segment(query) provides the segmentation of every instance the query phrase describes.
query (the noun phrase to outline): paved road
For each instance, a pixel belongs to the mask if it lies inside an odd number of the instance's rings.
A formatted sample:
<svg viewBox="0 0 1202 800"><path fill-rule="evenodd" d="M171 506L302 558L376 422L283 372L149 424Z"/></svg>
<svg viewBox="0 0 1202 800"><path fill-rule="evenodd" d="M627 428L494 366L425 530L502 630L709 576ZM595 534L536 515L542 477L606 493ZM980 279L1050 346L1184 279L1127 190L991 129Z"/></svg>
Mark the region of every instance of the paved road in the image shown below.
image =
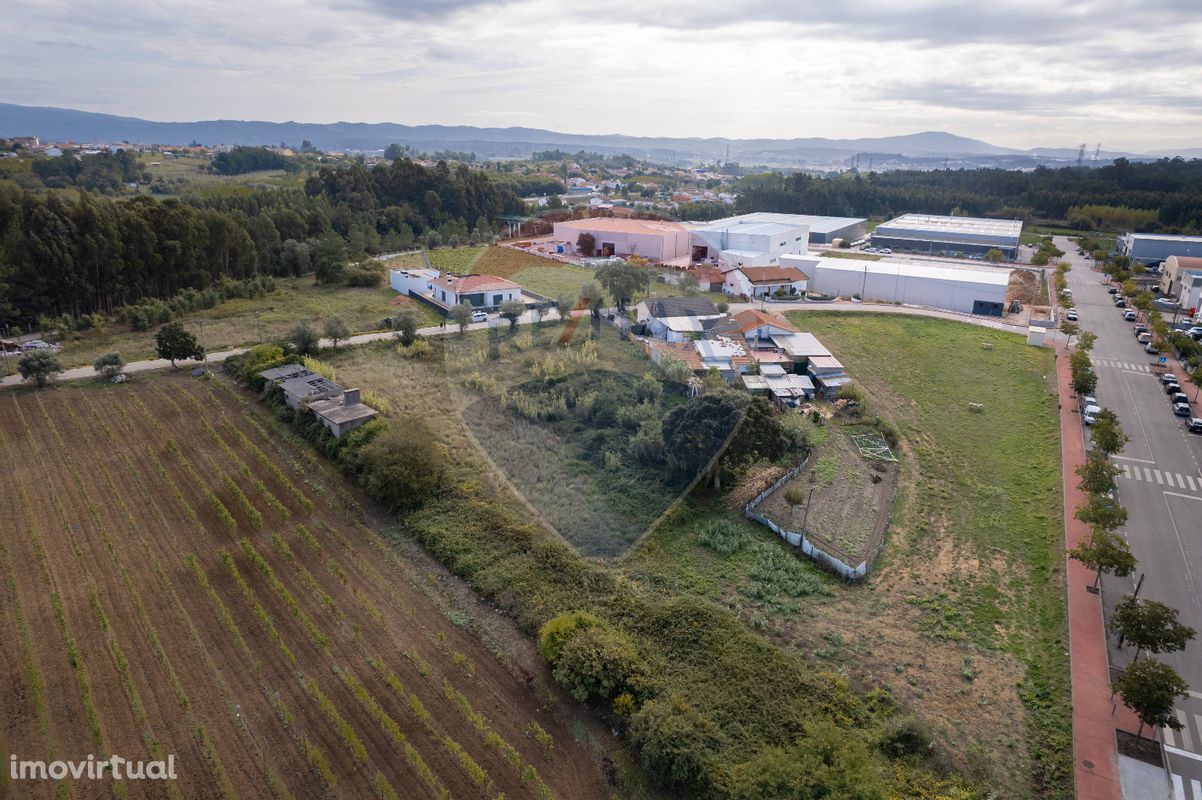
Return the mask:
<svg viewBox="0 0 1202 800"><path fill-rule="evenodd" d="M1089 269L1092 262L1076 255L1076 248L1066 239L1057 236L1057 243L1074 267L1067 277L1083 327L1099 336L1091 357L1099 378L1097 395L1102 406L1115 411L1131 440L1115 462L1123 471L1118 482L1118 497L1130 515L1124 533L1139 564L1137 575L1127 579L1109 578L1106 582L1105 604L1108 612L1133 588L1140 572L1147 574L1140 595L1178 608L1182 621L1202 632L1202 596L1198 595L1202 576L1202 436L1188 434L1181 418L1173 416L1168 400L1153 372L1156 358L1145 353L1133 336L1133 324L1121 319L1100 273ZM1189 726L1181 735L1165 735L1178 798L1202 799L1202 693L1184 700L1177 714ZM1196 689L1202 690L1202 644L1194 640L1183 653L1163 657ZM1123 668L1134 654L1129 647L1121 651L1111 637L1111 666ZM1187 388L1192 400L1196 390ZM1195 416L1202 416L1195 402Z"/></svg>

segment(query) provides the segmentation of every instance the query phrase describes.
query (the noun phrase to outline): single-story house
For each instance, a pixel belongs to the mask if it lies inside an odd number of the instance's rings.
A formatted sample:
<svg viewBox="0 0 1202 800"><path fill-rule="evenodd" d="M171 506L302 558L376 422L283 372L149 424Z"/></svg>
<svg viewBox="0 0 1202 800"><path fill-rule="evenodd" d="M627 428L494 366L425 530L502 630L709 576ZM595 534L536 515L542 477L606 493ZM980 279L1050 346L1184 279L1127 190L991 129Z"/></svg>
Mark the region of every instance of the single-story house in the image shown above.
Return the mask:
<svg viewBox="0 0 1202 800"><path fill-rule="evenodd" d="M723 292L735 296L757 297L781 295L800 297L804 296L809 277L797 267L766 266L752 267L744 266L724 273Z"/></svg>
<svg viewBox="0 0 1202 800"><path fill-rule="evenodd" d="M318 374L305 370L305 373L282 381L278 383L284 395L286 405L291 409L296 410L304 404L336 397L342 393L342 388L337 384Z"/></svg>
<svg viewBox="0 0 1202 800"><path fill-rule="evenodd" d="M697 280L701 291L716 292L722 291L725 278L723 271L717 267L701 265L702 266L693 266L686 270L686 273L694 276Z"/></svg>
<svg viewBox="0 0 1202 800"><path fill-rule="evenodd" d="M401 268L390 270L390 286L396 291L405 296L412 294L428 294L428 287L437 279L439 274L438 270L429 268Z"/></svg>
<svg viewBox="0 0 1202 800"><path fill-rule="evenodd" d="M672 297L668 298L650 298L635 305L635 317L651 335L674 342L698 337L706 330L725 318L708 299L699 297Z"/></svg>
<svg viewBox="0 0 1202 800"><path fill-rule="evenodd" d="M361 426L378 415L377 411L361 402L359 388L345 390L340 397L318 400L309 403L309 408L335 437L340 438L349 431Z"/></svg>
<svg viewBox="0 0 1202 800"><path fill-rule="evenodd" d="M740 336L754 348L772 348L776 347L772 337L798 333L797 329L780 316L756 309L747 309L730 317L726 323L715 328L712 335Z"/></svg>
<svg viewBox="0 0 1202 800"><path fill-rule="evenodd" d="M502 303L513 300L522 301L522 291L519 285L506 279L489 275L473 274L458 276L443 272L428 283L427 290L421 293L431 298L438 304L448 309L465 303L475 309L487 310L499 308Z"/></svg>

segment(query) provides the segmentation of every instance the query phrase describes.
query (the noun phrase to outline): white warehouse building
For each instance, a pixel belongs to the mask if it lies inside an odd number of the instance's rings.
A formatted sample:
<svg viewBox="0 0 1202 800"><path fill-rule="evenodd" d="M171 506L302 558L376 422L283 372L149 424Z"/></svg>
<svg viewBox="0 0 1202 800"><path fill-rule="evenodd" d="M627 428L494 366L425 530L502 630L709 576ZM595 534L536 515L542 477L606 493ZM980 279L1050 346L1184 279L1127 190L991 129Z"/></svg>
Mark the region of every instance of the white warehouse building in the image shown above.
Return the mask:
<svg viewBox="0 0 1202 800"><path fill-rule="evenodd" d="M1006 258L1017 260L1022 228L1022 220L1011 220L933 215L911 213L902 215L880 225L872 232L872 244L879 247L887 247L899 252L916 252L940 255L975 255L982 256L992 249L1000 250Z"/></svg>
<svg viewBox="0 0 1202 800"><path fill-rule="evenodd" d="M785 257L785 266L797 266L811 276L807 288L811 292L829 296L858 297L867 302L901 303L990 316L1003 316L1011 269L947 266L886 261L869 261L835 258L801 259Z"/></svg>
<svg viewBox="0 0 1202 800"><path fill-rule="evenodd" d="M779 266L781 255L804 255L808 250L809 229L807 225L792 221L780 221L769 218L789 216L770 214L750 214L719 220L690 228L693 262L716 261L724 271L741 267L758 267Z"/></svg>
<svg viewBox="0 0 1202 800"><path fill-rule="evenodd" d="M1117 246L1120 253L1128 256L1134 261L1146 264L1154 264L1166 260L1169 256L1188 257L1202 257L1202 237L1192 236L1137 233L1129 232L1118 239Z"/></svg>

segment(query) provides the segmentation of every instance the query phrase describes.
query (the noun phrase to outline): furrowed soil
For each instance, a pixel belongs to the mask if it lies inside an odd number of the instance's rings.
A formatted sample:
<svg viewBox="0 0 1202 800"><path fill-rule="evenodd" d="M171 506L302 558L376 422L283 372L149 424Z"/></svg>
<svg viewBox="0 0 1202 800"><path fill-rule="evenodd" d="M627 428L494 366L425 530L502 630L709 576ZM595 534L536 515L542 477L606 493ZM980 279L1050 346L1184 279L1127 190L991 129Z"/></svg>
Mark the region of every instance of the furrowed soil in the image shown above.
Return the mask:
<svg viewBox="0 0 1202 800"><path fill-rule="evenodd" d="M176 781L2 781L0 791L15 797L426 797L589 798L606 796L593 758L574 737L574 720L551 697L534 692L529 675L503 661L470 630L466 619L448 619L433 588L440 579L392 549L367 528L347 486L314 466L223 387L172 374L118 386L89 386L0 394L0 465L7 477L0 499L0 618L7 639L0 655L0 746L26 760L84 760L91 754L149 761L174 756ZM537 741L535 724L551 735L551 748Z"/></svg>

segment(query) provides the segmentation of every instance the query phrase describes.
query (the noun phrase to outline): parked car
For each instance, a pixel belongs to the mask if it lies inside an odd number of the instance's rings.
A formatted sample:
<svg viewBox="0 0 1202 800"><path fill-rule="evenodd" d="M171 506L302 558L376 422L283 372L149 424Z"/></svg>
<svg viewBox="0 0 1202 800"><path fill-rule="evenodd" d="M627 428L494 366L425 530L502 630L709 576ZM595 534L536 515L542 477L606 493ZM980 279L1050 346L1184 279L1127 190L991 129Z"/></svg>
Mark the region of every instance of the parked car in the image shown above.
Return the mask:
<svg viewBox="0 0 1202 800"><path fill-rule="evenodd" d="M1148 331L1148 326L1141 323L1134 326L1134 334L1137 336Z"/></svg>
<svg viewBox="0 0 1202 800"><path fill-rule="evenodd" d="M891 248L887 247L883 247L876 251L881 254L892 254Z"/></svg>
<svg viewBox="0 0 1202 800"><path fill-rule="evenodd" d="M1098 404L1097 398L1091 395L1084 395L1079 398L1080 403L1083 407L1092 406L1097 406Z"/></svg>
<svg viewBox="0 0 1202 800"><path fill-rule="evenodd" d="M1178 392L1170 395L1170 403L1175 405L1184 403L1184 404L1188 405L1188 398L1186 394L1182 392Z"/></svg>
<svg viewBox="0 0 1202 800"><path fill-rule="evenodd" d="M873 253L874 253L878 252L877 248L873 246L869 246L869 247L864 248L864 252Z"/></svg>
<svg viewBox="0 0 1202 800"><path fill-rule="evenodd" d="M1137 341L1145 344L1151 341L1151 334L1147 332L1142 332L1136 334Z"/></svg>
<svg viewBox="0 0 1202 800"><path fill-rule="evenodd" d="M1178 403L1172 406L1174 415L1184 417L1190 417L1192 413L1192 409L1188 403Z"/></svg>
<svg viewBox="0 0 1202 800"><path fill-rule="evenodd" d="M1202 326L1195 326L1188 328L1185 332L1186 335L1193 337L1200 335L1202 335Z"/></svg>
<svg viewBox="0 0 1202 800"><path fill-rule="evenodd" d="M1160 380L1162 384L1177 383L1179 382L1175 374L1171 372L1165 372L1159 376L1159 380Z"/></svg>
<svg viewBox="0 0 1202 800"><path fill-rule="evenodd" d="M1079 316L1076 309L1069 309L1066 313L1066 319L1069 321L1074 321L1074 322L1079 320Z"/></svg>
<svg viewBox="0 0 1202 800"><path fill-rule="evenodd" d="M1118 288L1114 286L1110 286L1109 288L1108 286L1108 293L1112 295L1117 295L1119 290L1118 289Z"/></svg>
<svg viewBox="0 0 1202 800"><path fill-rule="evenodd" d="M1121 309L1126 307L1126 303L1125 299L1121 297L1117 297L1115 301L1115 306Z"/></svg>
<svg viewBox="0 0 1202 800"><path fill-rule="evenodd" d="M1158 346L1154 343L1150 342L1146 344L1144 350L1145 352L1152 355L1156 355L1160 353Z"/></svg>
<svg viewBox="0 0 1202 800"><path fill-rule="evenodd" d="M471 318L472 322L484 322L488 320L488 314L481 310L477 310L472 312Z"/></svg>
<svg viewBox="0 0 1202 800"><path fill-rule="evenodd" d="M1154 300L1155 305L1165 308L1175 308L1178 304L1171 299L1166 297L1159 297Z"/></svg>
<svg viewBox="0 0 1202 800"><path fill-rule="evenodd" d="M1093 425L1097 420L1097 416L1102 410L1100 406L1095 404L1084 405L1082 412L1082 419L1085 425Z"/></svg>
<svg viewBox="0 0 1202 800"><path fill-rule="evenodd" d="M1166 395L1172 396L1181 393L1181 386L1175 383L1167 384L1164 388Z"/></svg>
<svg viewBox="0 0 1202 800"><path fill-rule="evenodd" d="M1202 418L1190 418L1187 423L1187 430L1191 433L1202 434Z"/></svg>
<svg viewBox="0 0 1202 800"><path fill-rule="evenodd" d="M1137 316L1136 311L1128 309L1123 314L1123 318L1128 321L1132 321L1136 320Z"/></svg>

